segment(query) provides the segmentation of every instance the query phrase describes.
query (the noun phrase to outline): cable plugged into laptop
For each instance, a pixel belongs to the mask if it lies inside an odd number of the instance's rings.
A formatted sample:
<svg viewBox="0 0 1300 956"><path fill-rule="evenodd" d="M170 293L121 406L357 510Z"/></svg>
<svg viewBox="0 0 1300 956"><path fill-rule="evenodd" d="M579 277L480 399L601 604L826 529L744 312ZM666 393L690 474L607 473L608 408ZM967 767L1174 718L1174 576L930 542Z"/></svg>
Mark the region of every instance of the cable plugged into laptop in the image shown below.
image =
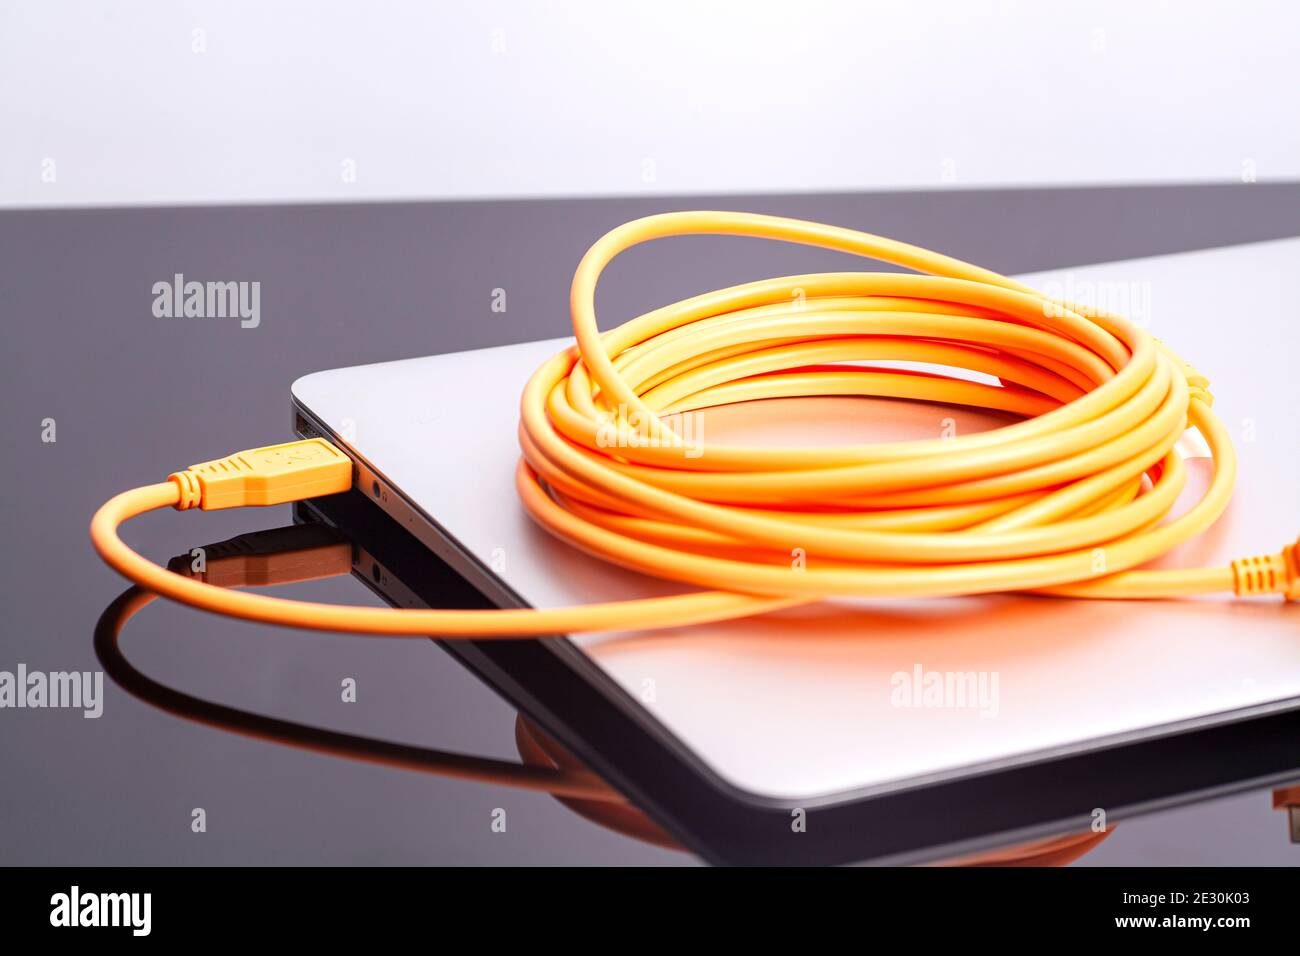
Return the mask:
<svg viewBox="0 0 1300 956"><path fill-rule="evenodd" d="M618 566L701 589L655 598L558 608L453 611L324 605L225 590L166 571L125 546L116 530L126 519L164 507L214 509L290 502L349 490L355 475L348 455L322 438L253 449L174 473L168 481L119 494L97 511L90 529L95 548L108 564L149 591L213 612L274 624L329 631L480 639L683 626L739 618L835 598L924 598L1016 592L1105 599L1169 598L1219 592L1300 599L1300 540L1275 554L1208 568L1151 568L1147 565L1209 530L1227 509L1237 472L1231 437L1214 411L1206 377L1135 322L1088 305L1058 300L989 270L894 240L829 225L736 212L679 212L639 219L609 232L589 249L574 275L570 301L576 344L543 364L523 388L515 486L524 508L543 529L577 549ZM922 273L840 272L769 279L708 293L654 310L607 332L598 327L594 307L597 278L617 254L651 239L691 235L730 235L775 239L884 260ZM670 425L673 417L736 402L818 396L873 396L997 410L1018 420L994 431L915 441L829 447L747 447L689 441ZM1177 443L1192 427L1201 433L1215 465L1209 487L1188 510L1174 509L1188 477ZM980 373L979 382L944 369Z"/></svg>
<svg viewBox="0 0 1300 956"><path fill-rule="evenodd" d="M177 510L187 510L196 506L205 511L252 505L263 506L294 502L346 491L352 487L353 467L349 458L327 441L318 438L298 441L242 451L224 458L197 464L168 476L178 491Z"/></svg>

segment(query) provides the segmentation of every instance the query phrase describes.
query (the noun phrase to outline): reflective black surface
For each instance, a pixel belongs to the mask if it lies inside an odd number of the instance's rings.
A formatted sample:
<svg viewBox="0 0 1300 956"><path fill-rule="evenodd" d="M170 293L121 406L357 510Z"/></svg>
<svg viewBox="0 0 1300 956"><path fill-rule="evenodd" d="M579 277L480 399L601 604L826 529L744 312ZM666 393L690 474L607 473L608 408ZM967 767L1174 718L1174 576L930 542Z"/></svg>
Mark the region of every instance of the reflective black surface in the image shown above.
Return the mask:
<svg viewBox="0 0 1300 956"><path fill-rule="evenodd" d="M90 515L106 496L199 460L289 436L288 384L316 369L565 334L567 285L580 254L604 230L638 214L695 206L750 209L842 223L926 245L1007 272L1025 271L1300 234L1300 186L1237 186L793 197L563 201L0 213L0 297L5 341L0 363L6 488L0 499L0 524L9 552L0 567L4 608L0 669L95 670L94 626L124 585L94 557L85 531ZM74 710L0 710L0 861L8 863L691 863L691 857L631 839L584 819L545 794L458 780L296 749L176 718L133 697L109 680L102 718L86 719ZM157 602L132 621L123 642L133 665L160 684L249 712L347 734L516 762L515 712L430 641L335 637L233 622ZM1300 857L1264 792L1129 821L1083 860L1088 863L1291 863ZM762 275L821 269L840 257L734 240L691 239L652 247L612 267L599 304L609 320L691 293ZM261 324L245 330L235 321L154 318L152 285L179 272L196 279L260 281ZM128 541L158 560L244 532L287 524L288 508L149 517L127 528ZM311 600L379 603L356 579L341 576L271 589ZM191 831L194 809L206 811L206 833ZM341 699L346 678L356 680L356 702ZM506 312L491 309L497 288L506 292ZM41 440L53 418L56 442Z"/></svg>

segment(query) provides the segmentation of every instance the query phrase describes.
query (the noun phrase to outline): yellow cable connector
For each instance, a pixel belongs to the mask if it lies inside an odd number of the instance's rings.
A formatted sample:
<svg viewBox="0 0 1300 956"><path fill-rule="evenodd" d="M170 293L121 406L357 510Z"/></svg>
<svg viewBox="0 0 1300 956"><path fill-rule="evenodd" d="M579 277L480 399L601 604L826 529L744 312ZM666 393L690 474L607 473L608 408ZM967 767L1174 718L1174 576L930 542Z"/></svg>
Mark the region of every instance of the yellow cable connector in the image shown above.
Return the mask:
<svg viewBox="0 0 1300 956"><path fill-rule="evenodd" d="M1234 560L1231 565L1234 577L1234 591L1239 596L1251 596L1280 593L1289 601L1300 600L1300 537L1296 542L1275 555L1259 556Z"/></svg>
<svg viewBox="0 0 1300 956"><path fill-rule="evenodd" d="M259 506L282 504L347 491L352 485L352 462L328 441L316 438L242 451L224 458L192 465L184 471L171 474L168 479L177 485L179 493L176 510L186 510L197 506L206 511L254 505Z"/></svg>

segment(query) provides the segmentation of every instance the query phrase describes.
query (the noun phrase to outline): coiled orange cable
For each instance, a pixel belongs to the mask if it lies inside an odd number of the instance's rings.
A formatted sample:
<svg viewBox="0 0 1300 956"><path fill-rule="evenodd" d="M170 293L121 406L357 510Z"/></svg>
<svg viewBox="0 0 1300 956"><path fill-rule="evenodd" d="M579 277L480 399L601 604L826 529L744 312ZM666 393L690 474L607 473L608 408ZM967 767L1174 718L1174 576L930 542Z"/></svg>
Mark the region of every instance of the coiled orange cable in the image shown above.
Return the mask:
<svg viewBox="0 0 1300 956"><path fill-rule="evenodd" d="M1096 598L1153 598L1223 591L1300 595L1300 546L1215 568L1142 571L1141 567L1204 531L1222 514L1231 496L1236 467L1231 441L1213 410L1207 380L1144 330L1121 316L1053 299L991 271L883 237L811 222L732 212L681 212L643 218L612 230L587 251L572 282L571 305L576 344L538 369L522 393L517 487L526 510L549 532L606 561L706 590L660 598L555 609L452 611L337 607L225 591L169 574L124 546L116 525L145 510L201 502L204 475L194 469L110 500L92 521L92 538L104 560L145 588L208 610L287 626L385 634L494 637L673 626L737 617L827 598L931 597L1020 590ZM879 259L926 274L847 272L784 277L740 285L659 308L602 334L593 302L600 272L621 251L655 238L706 233L779 239ZM823 395L871 395L994 409L1022 417L1004 428L959 437L856 446L776 448L694 444L664 419L732 402ZM1187 475L1175 446L1189 426L1199 429L1214 459L1214 477L1202 498L1181 516L1170 517ZM863 363L901 361L980 372L998 383Z"/></svg>

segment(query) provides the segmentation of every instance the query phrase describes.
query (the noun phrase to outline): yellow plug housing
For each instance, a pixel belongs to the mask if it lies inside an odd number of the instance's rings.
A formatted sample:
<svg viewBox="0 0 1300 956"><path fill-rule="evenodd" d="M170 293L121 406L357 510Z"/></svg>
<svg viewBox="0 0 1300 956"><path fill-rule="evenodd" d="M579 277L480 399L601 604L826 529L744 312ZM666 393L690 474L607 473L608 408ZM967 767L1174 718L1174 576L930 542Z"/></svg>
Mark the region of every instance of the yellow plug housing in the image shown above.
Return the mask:
<svg viewBox="0 0 1300 956"><path fill-rule="evenodd" d="M1239 596L1250 596L1279 593L1284 595L1287 601L1300 601L1300 537L1277 554L1239 559L1232 562L1235 593Z"/></svg>
<svg viewBox="0 0 1300 956"><path fill-rule="evenodd" d="M280 504L348 491L352 486L353 468L351 460L329 442L319 437L243 451L224 458L192 465L184 471L173 473L168 477L179 489L176 510L187 510L196 506L208 510L256 505L261 506Z"/></svg>

